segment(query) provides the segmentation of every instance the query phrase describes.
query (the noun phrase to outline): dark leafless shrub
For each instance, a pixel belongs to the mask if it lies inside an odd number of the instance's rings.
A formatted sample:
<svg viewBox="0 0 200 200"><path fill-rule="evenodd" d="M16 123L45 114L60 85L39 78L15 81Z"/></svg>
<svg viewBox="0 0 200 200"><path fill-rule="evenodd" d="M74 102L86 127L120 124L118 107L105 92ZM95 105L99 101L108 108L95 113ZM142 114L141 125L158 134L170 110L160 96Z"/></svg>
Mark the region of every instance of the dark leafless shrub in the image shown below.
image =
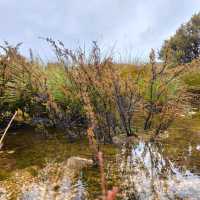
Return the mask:
<svg viewBox="0 0 200 200"><path fill-rule="evenodd" d="M65 48L62 42L57 43L48 37L47 42L51 44L56 54L58 59L65 67L66 75L70 83L66 86L65 90L72 92L76 91L76 94L84 106L89 119L95 124L95 132L97 139L110 142L112 141L112 136L116 134L118 128L128 136L136 134L134 132L133 116L138 103L139 103L141 97L137 85L137 81L121 77L119 70L112 61L112 57L101 57L101 52L96 42L93 42L93 46L90 55L88 56L80 49L73 51Z"/></svg>
<svg viewBox="0 0 200 200"><path fill-rule="evenodd" d="M152 128L156 135L166 130L170 126L174 119L180 111L183 104L183 88L180 82L180 77L185 70L185 66L180 66L175 69L171 68L170 67L167 62L167 57L165 62L159 65L156 62L155 53L153 49L150 56L150 77L148 81L146 86L147 90L147 97L145 98L143 103L144 107L145 116L144 125L144 130L152 130Z"/></svg>

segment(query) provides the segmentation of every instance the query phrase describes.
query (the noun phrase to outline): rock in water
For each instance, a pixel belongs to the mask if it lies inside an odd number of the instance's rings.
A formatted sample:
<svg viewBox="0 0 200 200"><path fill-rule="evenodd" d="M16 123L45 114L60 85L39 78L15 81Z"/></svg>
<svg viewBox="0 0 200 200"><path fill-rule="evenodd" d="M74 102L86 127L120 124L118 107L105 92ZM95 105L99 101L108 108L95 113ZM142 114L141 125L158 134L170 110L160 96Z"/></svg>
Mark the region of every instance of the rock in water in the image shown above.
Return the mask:
<svg viewBox="0 0 200 200"><path fill-rule="evenodd" d="M67 161L67 168L71 169L72 170L79 170L85 167L90 166L94 163L93 162L91 159L87 159L78 157L70 157Z"/></svg>

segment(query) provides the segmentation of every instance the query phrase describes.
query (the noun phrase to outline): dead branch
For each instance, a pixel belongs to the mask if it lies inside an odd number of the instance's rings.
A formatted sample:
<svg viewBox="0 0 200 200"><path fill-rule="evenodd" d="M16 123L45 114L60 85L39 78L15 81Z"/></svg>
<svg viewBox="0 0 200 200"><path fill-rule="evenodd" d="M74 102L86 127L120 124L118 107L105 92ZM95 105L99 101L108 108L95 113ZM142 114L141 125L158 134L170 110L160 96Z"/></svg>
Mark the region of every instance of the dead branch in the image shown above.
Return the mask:
<svg viewBox="0 0 200 200"><path fill-rule="evenodd" d="M0 150L3 146L3 141L7 133L7 132L11 125L17 114L17 111L16 111L11 119L8 124L0 140Z"/></svg>

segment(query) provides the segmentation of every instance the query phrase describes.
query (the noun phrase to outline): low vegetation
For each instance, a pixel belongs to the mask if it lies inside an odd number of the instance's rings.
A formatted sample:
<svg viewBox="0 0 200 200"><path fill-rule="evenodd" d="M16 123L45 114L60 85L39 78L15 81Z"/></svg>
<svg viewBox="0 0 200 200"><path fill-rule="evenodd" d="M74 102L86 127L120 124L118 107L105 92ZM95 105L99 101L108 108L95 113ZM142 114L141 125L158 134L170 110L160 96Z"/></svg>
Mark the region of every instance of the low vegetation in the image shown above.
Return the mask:
<svg viewBox="0 0 200 200"><path fill-rule="evenodd" d="M167 129L181 109L182 109L185 89L184 82L188 84L187 75L182 79L183 74L187 74L187 65L177 66L174 70L167 61L161 64L156 64L156 56L153 50L150 55L150 63L141 66L127 65L122 66L114 63L111 57L102 57L101 52L96 42L93 43L92 48L88 56L80 49L73 51L65 48L61 41L57 43L48 37L46 40L53 48L58 59L56 63L41 64L31 53L31 59L27 59L20 55L18 49L20 45L13 47L7 43L2 47L4 51L1 55L1 60L0 71L1 77L0 81L1 115L1 127L10 117L14 111L19 110L21 123L27 123L35 127L47 136L49 128L56 128L61 129L66 132L70 139L82 136L86 133L87 128L92 127L96 140L100 143L112 143L112 137L123 133L129 136L137 136L141 130L158 135Z"/></svg>

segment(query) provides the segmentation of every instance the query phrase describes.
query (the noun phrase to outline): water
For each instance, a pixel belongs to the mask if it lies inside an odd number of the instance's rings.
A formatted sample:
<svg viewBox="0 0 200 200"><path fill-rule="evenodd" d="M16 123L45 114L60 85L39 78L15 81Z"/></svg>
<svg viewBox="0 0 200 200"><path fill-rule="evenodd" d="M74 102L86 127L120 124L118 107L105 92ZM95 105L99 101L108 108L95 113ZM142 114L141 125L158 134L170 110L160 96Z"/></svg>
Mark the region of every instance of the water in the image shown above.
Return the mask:
<svg viewBox="0 0 200 200"><path fill-rule="evenodd" d="M120 199L130 200L131 199L150 200L159 199L163 200L174 199L183 199L200 200L200 122L199 115L195 115L187 118L177 120L175 124L167 131L162 136L162 137L155 142L151 142L146 139L141 139L133 144L124 145L120 151L116 156L115 161L110 161L114 172L114 176L118 177L111 184L117 185L120 189ZM85 182L88 183L86 190L94 191L92 186L95 182L94 178L88 177ZM112 170L107 170L107 177L112 177Z"/></svg>
<svg viewBox="0 0 200 200"><path fill-rule="evenodd" d="M129 151L126 147L120 155L120 176L122 179L122 183L123 199L139 199L144 200L163 199L200 199L200 177L197 173L193 173L189 170L183 166L179 166L177 165L167 157L164 156L163 151L164 147L158 144L140 141L137 145L134 145Z"/></svg>
<svg viewBox="0 0 200 200"><path fill-rule="evenodd" d="M119 198L127 200L132 199L150 200L159 199L163 200L172 199L187 199L196 200L200 199L200 118L198 114L187 118L179 118L176 123L155 142L151 142L143 138L131 144L124 145L120 150L111 145L103 146L105 169L105 173L107 180L107 185L109 189L114 185L120 189ZM94 199L101 195L99 171L98 167L92 167L78 171L75 176L71 176L70 171L63 173L65 170L65 160L71 156L78 156L88 158L92 156L86 140L81 140L73 144L68 143L65 137L57 133L50 138L46 139L30 130L24 130L16 134L9 134L4 148L0 155L0 200L13 199L29 200L42 199L45 190L45 199L55 199L55 194L57 200L71 199L75 200ZM52 160L61 163L58 167ZM55 178L60 170L62 174L57 178Z"/></svg>

